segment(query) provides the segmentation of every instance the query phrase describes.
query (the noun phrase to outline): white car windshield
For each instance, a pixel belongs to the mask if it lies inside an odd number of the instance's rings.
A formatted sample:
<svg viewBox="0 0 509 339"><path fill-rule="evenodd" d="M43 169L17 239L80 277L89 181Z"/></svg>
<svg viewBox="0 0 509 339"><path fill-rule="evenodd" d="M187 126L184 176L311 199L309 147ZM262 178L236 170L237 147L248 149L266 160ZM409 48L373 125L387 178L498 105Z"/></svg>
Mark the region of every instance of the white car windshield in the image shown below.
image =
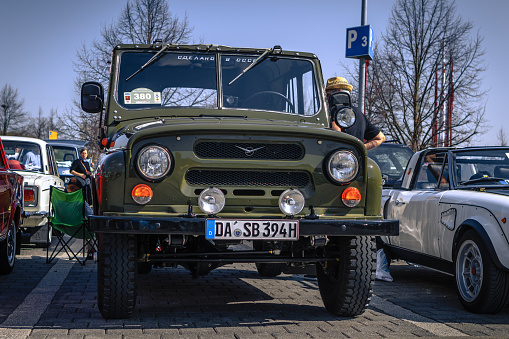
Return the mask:
<svg viewBox="0 0 509 339"><path fill-rule="evenodd" d="M35 143L19 141L6 140L2 140L3 145L5 150L8 161L9 167L14 170L22 170L39 172L43 172L42 166L41 149L39 145Z"/></svg>
<svg viewBox="0 0 509 339"><path fill-rule="evenodd" d="M453 157L456 185L462 186L481 185L509 186L509 148L495 148L491 149L468 150L455 152Z"/></svg>

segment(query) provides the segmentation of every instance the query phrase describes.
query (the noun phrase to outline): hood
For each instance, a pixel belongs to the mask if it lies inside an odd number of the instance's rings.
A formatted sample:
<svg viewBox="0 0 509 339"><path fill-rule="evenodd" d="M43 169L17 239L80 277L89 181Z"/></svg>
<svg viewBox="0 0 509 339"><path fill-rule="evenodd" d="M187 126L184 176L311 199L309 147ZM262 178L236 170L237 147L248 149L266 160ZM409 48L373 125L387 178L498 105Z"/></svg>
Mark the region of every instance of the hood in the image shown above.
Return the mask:
<svg viewBox="0 0 509 339"><path fill-rule="evenodd" d="M137 120L124 125L112 138L115 143L115 148L123 148L128 147L133 144L136 140L149 137L153 135L170 134L187 134L191 133L201 135L212 133L249 134L278 135L288 135L294 137L298 135L322 139L326 138L332 140L336 140L340 139L344 142L356 146L361 149L362 142L358 139L345 133L332 130L327 126L314 123L261 119L256 119L241 117L230 117L205 116L201 117L185 118L143 119Z"/></svg>

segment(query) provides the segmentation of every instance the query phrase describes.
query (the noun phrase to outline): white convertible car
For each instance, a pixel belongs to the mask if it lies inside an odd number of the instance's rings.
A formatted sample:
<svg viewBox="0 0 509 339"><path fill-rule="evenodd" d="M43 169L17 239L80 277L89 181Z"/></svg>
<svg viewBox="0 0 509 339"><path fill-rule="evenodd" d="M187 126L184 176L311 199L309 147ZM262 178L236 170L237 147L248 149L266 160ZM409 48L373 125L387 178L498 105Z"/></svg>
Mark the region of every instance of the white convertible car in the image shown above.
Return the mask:
<svg viewBox="0 0 509 339"><path fill-rule="evenodd" d="M458 296L463 306L469 311L477 313L496 313L509 305L509 147L483 147L479 148L447 149L429 149L416 153L409 162L403 177L393 188L383 190L382 206L384 217L388 219L400 219L400 236L382 237L383 246L388 257L394 259L398 258L455 275Z"/></svg>
<svg viewBox="0 0 509 339"><path fill-rule="evenodd" d="M40 246L45 247L49 245L51 241L52 229L48 233L46 213L49 212L49 202L50 186L61 187L63 190L64 184L60 178L52 147L44 141L36 138L8 136L2 136L2 140L10 169L23 176L24 180L24 210L29 217L24 219L22 228L23 232L30 235L30 242Z"/></svg>

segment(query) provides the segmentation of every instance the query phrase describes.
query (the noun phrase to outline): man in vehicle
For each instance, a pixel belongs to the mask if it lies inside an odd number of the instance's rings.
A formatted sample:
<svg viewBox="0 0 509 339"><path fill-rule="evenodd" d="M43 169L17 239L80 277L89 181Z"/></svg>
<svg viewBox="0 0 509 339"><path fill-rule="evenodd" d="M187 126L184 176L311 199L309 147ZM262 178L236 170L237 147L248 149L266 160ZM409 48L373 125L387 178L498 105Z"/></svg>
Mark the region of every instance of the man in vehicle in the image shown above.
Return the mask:
<svg viewBox="0 0 509 339"><path fill-rule="evenodd" d="M34 147L34 149L30 149L26 154L24 160L24 162L25 168L30 170L33 169L40 169L41 167L40 152L40 148L38 147Z"/></svg>
<svg viewBox="0 0 509 339"><path fill-rule="evenodd" d="M333 118L332 127L334 130L341 131L356 137L364 142L367 150L375 148L385 141L385 136L376 126L369 121L365 115L360 112L357 108L351 105L350 93L353 88L344 77L334 77L328 79L326 87L326 92L330 109L332 113L336 107L348 106L355 112L355 123L350 127L343 130L337 125Z"/></svg>

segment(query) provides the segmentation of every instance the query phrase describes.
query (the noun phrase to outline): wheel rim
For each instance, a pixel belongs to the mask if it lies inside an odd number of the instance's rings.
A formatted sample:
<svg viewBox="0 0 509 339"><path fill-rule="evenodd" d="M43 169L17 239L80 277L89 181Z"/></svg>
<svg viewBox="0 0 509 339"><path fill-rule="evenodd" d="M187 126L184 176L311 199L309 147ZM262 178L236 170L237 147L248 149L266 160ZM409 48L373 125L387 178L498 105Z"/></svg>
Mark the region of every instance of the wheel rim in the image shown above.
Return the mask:
<svg viewBox="0 0 509 339"><path fill-rule="evenodd" d="M12 266L14 262L15 258L15 237L14 233L12 229L10 229L8 233L7 242L7 247L6 245L7 251L7 257L9 265Z"/></svg>
<svg viewBox="0 0 509 339"><path fill-rule="evenodd" d="M482 256L476 243L470 240L464 242L459 250L456 265L456 278L459 292L464 300L468 302L472 302L478 297L481 290L483 279L483 267Z"/></svg>

